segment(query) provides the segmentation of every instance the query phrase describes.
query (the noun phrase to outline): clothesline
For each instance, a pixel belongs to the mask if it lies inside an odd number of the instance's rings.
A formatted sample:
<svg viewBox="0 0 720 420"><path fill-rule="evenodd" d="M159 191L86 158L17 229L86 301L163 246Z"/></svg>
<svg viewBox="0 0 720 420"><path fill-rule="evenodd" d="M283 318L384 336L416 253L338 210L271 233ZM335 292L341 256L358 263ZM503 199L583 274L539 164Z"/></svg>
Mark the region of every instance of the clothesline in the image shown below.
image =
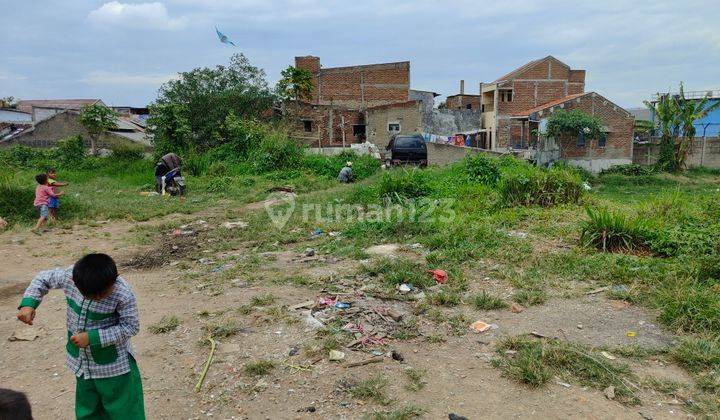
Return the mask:
<svg viewBox="0 0 720 420"><path fill-rule="evenodd" d="M440 143L450 144L458 146L472 147L472 138L470 134L458 134L451 136L441 136L433 134L427 133L422 133L422 136L425 142Z"/></svg>

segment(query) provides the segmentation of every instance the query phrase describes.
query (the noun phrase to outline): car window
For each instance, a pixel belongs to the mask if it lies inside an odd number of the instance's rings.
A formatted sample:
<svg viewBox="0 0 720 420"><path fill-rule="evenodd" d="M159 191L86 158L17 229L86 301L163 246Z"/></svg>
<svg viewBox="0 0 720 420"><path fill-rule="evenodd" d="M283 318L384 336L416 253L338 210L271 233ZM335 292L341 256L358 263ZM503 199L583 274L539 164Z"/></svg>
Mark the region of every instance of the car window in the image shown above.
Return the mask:
<svg viewBox="0 0 720 420"><path fill-rule="evenodd" d="M397 137L394 144L396 148L414 148L421 147L418 143L418 139L414 137Z"/></svg>

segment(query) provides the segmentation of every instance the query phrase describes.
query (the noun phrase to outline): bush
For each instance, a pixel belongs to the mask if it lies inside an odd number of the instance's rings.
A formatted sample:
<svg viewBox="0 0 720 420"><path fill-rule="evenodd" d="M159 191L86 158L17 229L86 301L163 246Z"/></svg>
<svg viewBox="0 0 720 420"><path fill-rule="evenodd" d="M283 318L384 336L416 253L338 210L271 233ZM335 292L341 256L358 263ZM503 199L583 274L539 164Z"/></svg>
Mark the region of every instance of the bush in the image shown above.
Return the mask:
<svg viewBox="0 0 720 420"><path fill-rule="evenodd" d="M484 154L481 153L469 156L463 162L465 172L471 181L476 181L491 186L495 186L500 177L500 172L496 160L491 158Z"/></svg>
<svg viewBox="0 0 720 420"><path fill-rule="evenodd" d="M628 164L624 165L616 165L609 168L605 169L601 172L601 175L612 174L616 174L630 176L637 176L650 175L655 172L655 168L650 166L643 166L636 164Z"/></svg>
<svg viewBox="0 0 720 420"><path fill-rule="evenodd" d="M424 171L414 168L409 171L403 168L389 171L385 173L380 181L378 191L380 197L392 200L413 199L427 196L430 192L429 182L428 177Z"/></svg>
<svg viewBox="0 0 720 420"><path fill-rule="evenodd" d="M550 206L566 203L578 203L583 193L582 180L578 174L563 168L552 168L548 170L529 166L518 166L504 173L499 183L498 188L502 199L506 205L529 205Z"/></svg>
<svg viewBox="0 0 720 420"><path fill-rule="evenodd" d="M118 144L114 144L110 146L111 154L114 159L121 160L129 161L142 159L144 156L144 151L142 147L134 145Z"/></svg>
<svg viewBox="0 0 720 420"><path fill-rule="evenodd" d="M372 175L379 169L380 165L379 160L369 155L359 155L351 151L345 151L337 155L329 156L325 156L314 154L304 156L302 160L302 166L311 172L320 176L334 179L338 174L341 168L349 161L353 162L352 170L356 180L364 179Z"/></svg>
<svg viewBox="0 0 720 420"><path fill-rule="evenodd" d="M583 245L592 247L609 252L624 251L643 250L648 248L647 242L650 236L647 225L640 219L631 219L620 213L614 212L610 212L606 207L596 211L587 206L586 211L590 219L583 223L580 240Z"/></svg>
<svg viewBox="0 0 720 420"><path fill-rule="evenodd" d="M261 172L269 172L279 170L299 168L303 155L303 150L295 141L282 132L273 132L264 137L257 148L251 153L250 158L251 162L255 169Z"/></svg>
<svg viewBox="0 0 720 420"><path fill-rule="evenodd" d="M80 164L86 156L86 151L83 138L79 135L76 135L60 139L57 144L56 155L60 162L65 165L73 165Z"/></svg>
<svg viewBox="0 0 720 420"><path fill-rule="evenodd" d="M25 186L13 181L8 174L0 177L0 215L8 221L8 223L13 224L20 220L31 220L36 216L32 205L34 198L34 185L30 183L35 181L29 179Z"/></svg>

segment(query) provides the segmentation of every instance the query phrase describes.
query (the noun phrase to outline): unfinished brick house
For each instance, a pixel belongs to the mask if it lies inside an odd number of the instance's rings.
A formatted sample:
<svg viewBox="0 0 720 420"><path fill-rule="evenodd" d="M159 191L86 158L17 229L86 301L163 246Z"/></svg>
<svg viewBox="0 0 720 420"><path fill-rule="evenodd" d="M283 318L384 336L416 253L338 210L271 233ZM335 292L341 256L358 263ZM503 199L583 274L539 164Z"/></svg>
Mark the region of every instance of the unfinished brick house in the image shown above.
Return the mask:
<svg viewBox="0 0 720 420"><path fill-rule="evenodd" d="M614 165L632 163L632 146L633 118L630 113L595 92L585 92L585 70L575 70L552 56L527 63L491 83L481 85L481 110L482 144L489 149L499 151L514 149L528 149L531 145L538 153L534 158L541 164L546 164L558 159L562 159L595 172ZM551 113L559 109L569 110L578 108L602 121L605 134L600 139L566 138L540 142L534 132Z"/></svg>
<svg viewBox="0 0 720 420"><path fill-rule="evenodd" d="M310 71L313 75L314 88L311 100L298 103L296 126L296 135L307 144L313 146L339 146L363 142L366 137L366 128L365 111L374 107L392 104L405 104L409 107L417 107L416 103L409 102L410 72L410 62L400 62L328 68L322 68L318 57L312 56L295 57L295 66Z"/></svg>
<svg viewBox="0 0 720 420"><path fill-rule="evenodd" d="M460 93L455 95L447 96L446 101L446 109L454 109L458 110L465 109L479 110L481 107L481 95L470 94L466 94L465 91L464 80L460 80Z"/></svg>

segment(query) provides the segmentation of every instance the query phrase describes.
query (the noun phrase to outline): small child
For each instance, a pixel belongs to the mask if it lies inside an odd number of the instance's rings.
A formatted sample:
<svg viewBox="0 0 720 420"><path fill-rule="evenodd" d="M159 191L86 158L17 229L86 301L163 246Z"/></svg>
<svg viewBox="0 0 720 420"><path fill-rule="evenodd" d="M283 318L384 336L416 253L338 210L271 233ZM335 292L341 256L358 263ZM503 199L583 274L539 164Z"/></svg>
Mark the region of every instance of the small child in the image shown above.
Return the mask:
<svg viewBox="0 0 720 420"><path fill-rule="evenodd" d="M0 420L33 420L31 408L29 401L24 393L15 391L8 389L0 388Z"/></svg>
<svg viewBox="0 0 720 420"><path fill-rule="evenodd" d="M53 192L57 195L58 192L57 187L66 186L70 183L66 182L57 181L57 176L55 168L50 168L46 171L48 178L48 184L53 188ZM50 197L48 200L49 215L51 220L55 220L57 218L57 214L60 204L59 199L56 195L56 197Z"/></svg>
<svg viewBox="0 0 720 420"><path fill-rule="evenodd" d="M39 218L35 226L32 230L33 233L40 234L40 229L47 221L49 214L49 199L53 197L56 198L64 194L64 192L55 193L50 185L48 185L48 175L43 173L35 176L35 179L38 184L36 187L35 194L34 205L39 214Z"/></svg>
<svg viewBox="0 0 720 420"><path fill-rule="evenodd" d="M18 319L27 324L32 325L36 310L45 294L51 289L63 289L67 303L67 341L66 346L67 366L76 375L76 388L75 409L77 419L103 418L116 419L145 419L141 377L131 347L130 338L139 332L139 320L135 297L126 281L118 276L116 265L112 258L105 254L88 254L76 262L72 267L40 272L29 285L19 306Z"/></svg>

